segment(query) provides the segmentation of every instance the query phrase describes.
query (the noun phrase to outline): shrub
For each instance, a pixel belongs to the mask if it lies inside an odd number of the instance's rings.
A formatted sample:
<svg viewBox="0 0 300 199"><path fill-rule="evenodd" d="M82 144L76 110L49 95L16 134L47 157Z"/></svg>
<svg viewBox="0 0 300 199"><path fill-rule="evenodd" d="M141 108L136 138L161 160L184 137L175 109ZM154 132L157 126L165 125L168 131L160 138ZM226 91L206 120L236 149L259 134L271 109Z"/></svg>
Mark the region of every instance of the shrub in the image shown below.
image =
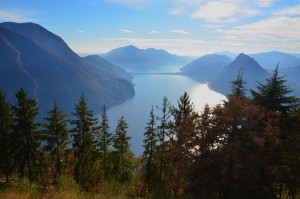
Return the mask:
<svg viewBox="0 0 300 199"><path fill-rule="evenodd" d="M37 188L34 184L30 183L30 181L26 178L22 178L22 179L15 181L11 183L9 189L6 191L10 192L25 193L31 195L29 196L34 198L38 196L39 194L39 192Z"/></svg>
<svg viewBox="0 0 300 199"><path fill-rule="evenodd" d="M73 178L65 175L61 175L57 180L58 184L57 183L58 189L62 192L71 192L77 194L81 193L80 192L80 188L78 184L77 184Z"/></svg>

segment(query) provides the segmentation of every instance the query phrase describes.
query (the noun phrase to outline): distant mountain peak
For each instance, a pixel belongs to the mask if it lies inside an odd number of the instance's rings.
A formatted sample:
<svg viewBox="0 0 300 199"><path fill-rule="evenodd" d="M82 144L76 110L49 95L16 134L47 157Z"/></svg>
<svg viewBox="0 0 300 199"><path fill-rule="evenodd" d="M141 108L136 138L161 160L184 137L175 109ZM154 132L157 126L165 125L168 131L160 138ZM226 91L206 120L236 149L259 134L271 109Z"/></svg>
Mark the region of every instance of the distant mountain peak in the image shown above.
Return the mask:
<svg viewBox="0 0 300 199"><path fill-rule="evenodd" d="M241 63L248 62L250 64L252 64L259 65L257 61L253 58L246 54L242 53L240 53L235 59L233 62L243 62Z"/></svg>
<svg viewBox="0 0 300 199"><path fill-rule="evenodd" d="M121 48L134 49L140 49L138 48L137 47L132 45L128 45L128 46L121 47Z"/></svg>

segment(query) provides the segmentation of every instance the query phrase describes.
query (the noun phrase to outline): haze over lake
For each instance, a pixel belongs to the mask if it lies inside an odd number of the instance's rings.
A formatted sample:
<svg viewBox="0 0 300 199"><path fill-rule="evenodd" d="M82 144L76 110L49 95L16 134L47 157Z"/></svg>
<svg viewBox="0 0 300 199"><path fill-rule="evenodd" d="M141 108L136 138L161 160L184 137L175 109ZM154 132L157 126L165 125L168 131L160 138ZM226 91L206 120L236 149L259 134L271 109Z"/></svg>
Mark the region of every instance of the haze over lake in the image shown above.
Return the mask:
<svg viewBox="0 0 300 199"><path fill-rule="evenodd" d="M137 155L141 155L143 150L142 143L146 125L149 119L151 107L154 106L154 112L156 115L161 113L156 107L157 106L161 107L162 99L165 95L170 100L171 104L176 106L178 98L186 91L187 91L195 105L196 110L201 111L206 103L213 105L218 103L227 98L223 95L215 92L208 88L207 84L202 84L188 77L178 75L156 74L135 74L133 80L135 84L135 89L136 95L122 104L114 107L108 110L108 114L111 131L114 131L117 124L117 120L123 115L129 127L128 129L128 133L131 137L131 150Z"/></svg>

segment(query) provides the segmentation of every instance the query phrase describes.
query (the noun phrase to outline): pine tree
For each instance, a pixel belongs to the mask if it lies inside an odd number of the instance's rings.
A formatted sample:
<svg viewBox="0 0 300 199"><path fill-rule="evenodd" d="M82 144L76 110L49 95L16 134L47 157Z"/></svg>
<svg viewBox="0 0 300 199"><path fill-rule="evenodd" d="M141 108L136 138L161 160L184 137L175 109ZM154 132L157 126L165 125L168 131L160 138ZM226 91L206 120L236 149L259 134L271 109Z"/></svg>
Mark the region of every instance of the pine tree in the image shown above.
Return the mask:
<svg viewBox="0 0 300 199"><path fill-rule="evenodd" d="M172 163L171 167L173 168L173 174L170 187L172 185L174 192L175 198L178 198L181 191L186 185L185 177L189 167L191 161L192 151L195 150L194 143L198 136L197 127L199 116L194 110L194 106L188 94L185 92L183 96L180 97L177 107L172 107L172 113L173 119L170 124L171 125L170 148L170 152L168 155Z"/></svg>
<svg viewBox="0 0 300 199"><path fill-rule="evenodd" d="M231 84L231 93L229 97L245 97L246 95L246 90L247 92L246 86L245 88L246 83L243 79L243 74L240 70L238 76L237 74L237 79L232 81Z"/></svg>
<svg viewBox="0 0 300 199"><path fill-rule="evenodd" d="M12 135L12 131L13 117L11 107L6 98L6 94L4 92L0 91L0 173L4 173L6 181L7 182L9 181L9 177L12 171L12 157L13 147L12 149L13 144Z"/></svg>
<svg viewBox="0 0 300 199"><path fill-rule="evenodd" d="M45 146L45 150L50 153L51 161L55 166L54 173L54 177L59 177L62 173L62 168L64 163L63 158L66 149L69 136L69 131L67 127L68 120L66 119L67 115L63 113L63 112L58 106L56 102L55 101L53 109L48 112L48 117L44 118L46 121L43 126L44 126L44 134L46 143Z"/></svg>
<svg viewBox="0 0 300 199"><path fill-rule="evenodd" d="M157 117L157 118L160 122L160 123L157 129L158 129L158 138L159 144L158 148L159 160L159 186L158 190L161 194L165 189L164 187L165 181L164 177L165 177L167 171L165 170L167 169L166 165L167 157L166 159L167 148L167 144L166 140L169 140L169 121L171 117L171 104L166 96L162 100L162 107L156 107L161 110L161 117Z"/></svg>
<svg viewBox="0 0 300 199"><path fill-rule="evenodd" d="M101 117L102 118L100 126L100 133L98 139L98 144L101 154L102 152L103 158L103 163L104 177L107 181L108 175L108 169L109 171L108 164L108 151L110 144L111 146L112 139L112 135L109 131L108 117L107 114L106 110L106 106L104 104Z"/></svg>
<svg viewBox="0 0 300 199"><path fill-rule="evenodd" d="M253 101L260 106L270 111L284 115L288 114L289 112L294 111L296 110L299 104L299 99L293 96L287 96L293 91L287 87L286 82L287 82L284 78L279 76L278 68L278 64L277 66L273 72L272 76L266 80L266 84L259 83L257 87L258 91L251 90L252 98L253 96Z"/></svg>
<svg viewBox="0 0 300 199"><path fill-rule="evenodd" d="M36 174L37 170L36 165L39 153L41 135L37 129L38 125L35 122L36 117L39 109L36 100L28 98L27 93L22 87L16 94L17 100L17 105L12 107L15 115L14 122L14 133L13 137L15 145L14 147L16 156L14 157L17 162L18 167L18 171L21 177L25 177L25 173L27 170L28 177L31 182L36 178Z"/></svg>
<svg viewBox="0 0 300 199"><path fill-rule="evenodd" d="M130 180L132 167L132 161L131 163L129 157L130 151L130 146L129 141L132 137L127 136L127 132L128 126L123 116L118 120L118 124L113 138L113 146L115 150L114 152L115 154L115 174L120 182L125 182Z"/></svg>
<svg viewBox="0 0 300 199"><path fill-rule="evenodd" d="M74 128L71 130L73 139L73 145L75 161L74 177L78 184L85 190L91 189L94 185L92 179L94 174L95 152L94 139L93 135L96 134L99 129L98 124L97 118L94 118L93 112L88 109L86 100L83 93L80 98L78 103L75 107L75 111L72 115L76 118L70 122L74 125Z"/></svg>
<svg viewBox="0 0 300 199"><path fill-rule="evenodd" d="M153 106L150 113L150 118L145 129L143 145L144 147L143 160L145 168L145 175L144 173L146 188L146 197L148 198L152 190L154 182L155 171L154 170L154 153L157 146L157 140L158 142L156 131L157 130L155 126L155 118L153 108Z"/></svg>

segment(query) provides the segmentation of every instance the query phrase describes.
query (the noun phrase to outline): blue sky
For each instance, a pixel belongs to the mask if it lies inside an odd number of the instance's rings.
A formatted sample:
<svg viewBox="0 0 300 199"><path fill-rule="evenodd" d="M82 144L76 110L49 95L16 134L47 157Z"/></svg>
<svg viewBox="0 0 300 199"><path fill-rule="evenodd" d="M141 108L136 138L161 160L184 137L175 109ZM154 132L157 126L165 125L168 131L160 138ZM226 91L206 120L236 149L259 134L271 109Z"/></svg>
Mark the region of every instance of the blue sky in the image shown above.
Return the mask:
<svg viewBox="0 0 300 199"><path fill-rule="evenodd" d="M63 38L76 53L104 53L114 48L129 45L134 45L140 48L153 48L164 49L172 53L180 55L200 56L209 53L224 51L251 53L271 51L279 51L293 53L300 53L300 0L0 0L0 22L8 21L21 22L36 22Z"/></svg>

